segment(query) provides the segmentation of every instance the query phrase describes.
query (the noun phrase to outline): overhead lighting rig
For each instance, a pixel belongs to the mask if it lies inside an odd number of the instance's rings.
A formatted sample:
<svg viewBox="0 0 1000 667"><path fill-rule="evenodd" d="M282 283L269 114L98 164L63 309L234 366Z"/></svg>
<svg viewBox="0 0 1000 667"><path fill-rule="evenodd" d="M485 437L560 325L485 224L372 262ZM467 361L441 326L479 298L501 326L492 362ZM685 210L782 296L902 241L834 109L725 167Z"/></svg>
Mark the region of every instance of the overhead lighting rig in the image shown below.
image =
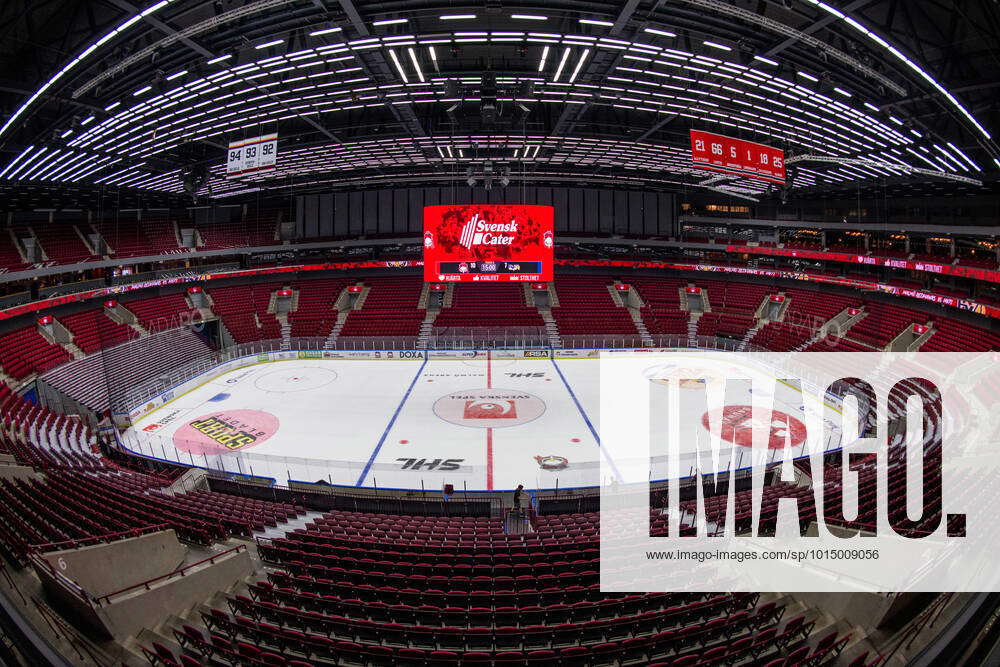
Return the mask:
<svg viewBox="0 0 1000 667"><path fill-rule="evenodd" d="M483 165L479 178L473 165L469 165L466 170L466 183L471 187L475 187L481 177L483 188L488 191L493 188L494 182L498 182L502 188L510 185L510 177L511 171L509 165L501 165L498 171L494 169L494 165L492 161L486 161Z"/></svg>

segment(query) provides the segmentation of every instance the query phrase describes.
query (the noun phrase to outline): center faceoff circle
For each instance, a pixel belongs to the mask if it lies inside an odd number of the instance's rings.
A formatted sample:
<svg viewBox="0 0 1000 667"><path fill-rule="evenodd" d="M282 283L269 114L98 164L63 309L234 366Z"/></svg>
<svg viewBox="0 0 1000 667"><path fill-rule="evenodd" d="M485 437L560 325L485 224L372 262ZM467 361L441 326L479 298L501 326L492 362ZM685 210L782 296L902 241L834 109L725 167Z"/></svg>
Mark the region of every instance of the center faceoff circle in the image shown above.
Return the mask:
<svg viewBox="0 0 1000 667"><path fill-rule="evenodd" d="M503 428L521 425L533 421L542 415L546 409L545 401L536 396L523 391L500 389L481 389L453 392L437 399L433 406L433 411L439 418L457 425L476 428Z"/></svg>

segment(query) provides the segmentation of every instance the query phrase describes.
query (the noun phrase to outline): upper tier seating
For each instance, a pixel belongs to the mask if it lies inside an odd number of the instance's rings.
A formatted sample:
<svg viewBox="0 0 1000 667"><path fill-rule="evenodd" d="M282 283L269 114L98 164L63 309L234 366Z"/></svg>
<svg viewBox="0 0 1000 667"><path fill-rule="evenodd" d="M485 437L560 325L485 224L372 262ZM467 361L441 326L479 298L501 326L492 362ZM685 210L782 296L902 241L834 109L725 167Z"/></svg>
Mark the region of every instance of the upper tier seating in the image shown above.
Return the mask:
<svg viewBox="0 0 1000 667"><path fill-rule="evenodd" d="M464 284L460 283L454 285L452 305L441 310L435 321L435 328L453 327L543 327L544 323L537 309L526 305L522 283L490 283Z"/></svg>
<svg viewBox="0 0 1000 667"><path fill-rule="evenodd" d="M819 340L811 344L803 350L807 352L872 352L871 348L862 345L846 338L839 338L833 335Z"/></svg>
<svg viewBox="0 0 1000 667"><path fill-rule="evenodd" d="M0 270L5 269L12 271L21 270L31 265L24 262L20 254L15 246L9 229L5 228L0 231Z"/></svg>
<svg viewBox="0 0 1000 667"><path fill-rule="evenodd" d="M952 264L954 258L944 252L936 253L918 252L914 251L912 260L948 265Z"/></svg>
<svg viewBox="0 0 1000 667"><path fill-rule="evenodd" d="M834 243L828 244L827 249L829 252L861 255L865 255L869 254L869 251L865 249L863 243L859 241L858 243Z"/></svg>
<svg viewBox="0 0 1000 667"><path fill-rule="evenodd" d="M225 223L199 224L197 228L203 243L198 249L202 250L247 247L254 247L276 245L280 243L276 238L277 230L277 214L262 213L245 221L229 222Z"/></svg>
<svg viewBox="0 0 1000 667"><path fill-rule="evenodd" d="M0 335L0 365L5 373L17 379L23 379L34 373L42 373L68 360L71 356L62 346L49 344L37 330L35 324L28 326Z"/></svg>
<svg viewBox="0 0 1000 667"><path fill-rule="evenodd" d="M822 244L818 242L803 241L795 240L787 240L783 242L783 248L795 249L799 249L820 251L823 250Z"/></svg>
<svg viewBox="0 0 1000 667"><path fill-rule="evenodd" d="M37 224L32 227L48 260L65 264L78 263L99 258L89 251L78 233L74 224L66 222L61 223Z"/></svg>
<svg viewBox="0 0 1000 667"><path fill-rule="evenodd" d="M962 266L982 268L996 270L998 266L996 255L989 255L981 253L975 256L958 256L957 265Z"/></svg>
<svg viewBox="0 0 1000 667"><path fill-rule="evenodd" d="M608 286L612 281L603 276L561 276L554 282L560 306L551 309L561 335L596 334L616 334L637 335L637 330L627 308L616 306L608 290Z"/></svg>
<svg viewBox="0 0 1000 667"><path fill-rule="evenodd" d="M369 289L364 298L362 309L350 311L340 335L345 336L418 336L426 311L418 307L424 283L412 276L389 277L365 278L364 283Z"/></svg>
<svg viewBox="0 0 1000 667"><path fill-rule="evenodd" d="M102 221L93 224L115 257L136 257L183 252L186 250L179 247L173 222L165 219L147 219L140 222L133 220Z"/></svg>
<svg viewBox="0 0 1000 667"><path fill-rule="evenodd" d="M910 253L900 247L899 249L886 247L882 248L873 248L870 253L875 256L899 259L905 259L909 257Z"/></svg>

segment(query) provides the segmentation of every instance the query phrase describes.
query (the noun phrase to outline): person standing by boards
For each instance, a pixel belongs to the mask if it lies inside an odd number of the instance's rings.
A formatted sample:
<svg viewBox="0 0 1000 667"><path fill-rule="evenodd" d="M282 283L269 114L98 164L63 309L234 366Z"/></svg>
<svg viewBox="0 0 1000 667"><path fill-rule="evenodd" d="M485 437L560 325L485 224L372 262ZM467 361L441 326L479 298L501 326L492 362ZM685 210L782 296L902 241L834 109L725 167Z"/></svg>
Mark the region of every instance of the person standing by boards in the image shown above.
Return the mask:
<svg viewBox="0 0 1000 667"><path fill-rule="evenodd" d="M521 498L523 491L523 485L519 484L514 491L513 495L512 506L513 511L516 515L520 515L521 509Z"/></svg>

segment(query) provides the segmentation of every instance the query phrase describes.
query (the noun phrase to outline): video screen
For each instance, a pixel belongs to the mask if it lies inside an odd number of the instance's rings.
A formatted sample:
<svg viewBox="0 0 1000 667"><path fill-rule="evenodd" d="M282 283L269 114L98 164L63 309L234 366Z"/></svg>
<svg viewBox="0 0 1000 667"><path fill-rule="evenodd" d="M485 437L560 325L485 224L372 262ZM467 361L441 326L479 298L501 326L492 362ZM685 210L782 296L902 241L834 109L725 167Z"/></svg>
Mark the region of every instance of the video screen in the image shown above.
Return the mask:
<svg viewBox="0 0 1000 667"><path fill-rule="evenodd" d="M552 206L539 205L469 204L465 205L439 205L424 207L424 279L428 282L553 281L554 211Z"/></svg>

